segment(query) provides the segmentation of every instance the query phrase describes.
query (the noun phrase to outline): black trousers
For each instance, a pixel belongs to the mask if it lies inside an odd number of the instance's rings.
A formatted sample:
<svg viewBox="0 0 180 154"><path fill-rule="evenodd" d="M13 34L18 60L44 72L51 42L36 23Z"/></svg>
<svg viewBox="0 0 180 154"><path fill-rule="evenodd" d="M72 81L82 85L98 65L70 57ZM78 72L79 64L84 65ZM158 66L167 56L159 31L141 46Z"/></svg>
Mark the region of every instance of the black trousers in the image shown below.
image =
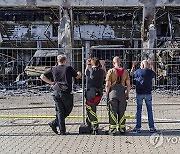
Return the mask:
<svg viewBox="0 0 180 154"><path fill-rule="evenodd" d="M98 120L96 112L97 105L98 105L101 99L103 92L102 94L102 89L97 90L96 88L91 88L87 90L86 93L86 106L87 116L86 121L87 125L92 129L90 130L97 130L98 128Z"/></svg>
<svg viewBox="0 0 180 154"><path fill-rule="evenodd" d="M56 117L52 122L53 125L55 126L59 126L60 133L65 133L66 131L65 123L65 119L71 112L73 108L73 95L68 93L58 92L59 91L54 91L53 96L53 98L55 102Z"/></svg>
<svg viewBox="0 0 180 154"><path fill-rule="evenodd" d="M97 103L91 104L91 105L86 103L86 107L87 115L86 122L89 128L90 126L91 130L97 130L98 128L98 119L96 113L96 108L99 103L98 101Z"/></svg>

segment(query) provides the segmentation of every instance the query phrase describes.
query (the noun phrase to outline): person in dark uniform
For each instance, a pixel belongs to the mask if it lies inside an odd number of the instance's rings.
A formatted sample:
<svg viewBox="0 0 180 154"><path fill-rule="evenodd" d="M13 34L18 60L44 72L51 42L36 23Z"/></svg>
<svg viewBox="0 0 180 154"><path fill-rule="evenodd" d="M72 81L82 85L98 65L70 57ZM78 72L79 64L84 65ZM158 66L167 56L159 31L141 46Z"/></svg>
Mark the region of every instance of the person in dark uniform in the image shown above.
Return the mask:
<svg viewBox="0 0 180 154"><path fill-rule="evenodd" d="M79 79L81 77L81 73L74 70L71 66L67 66L66 63L66 56L64 55L58 55L57 57L57 61L58 65L53 67L49 69L43 74L40 77L43 81L51 85L54 90L53 94L53 98L55 102L56 115L56 119L49 123L50 126L55 133L58 134L57 127L59 125L60 135L64 135L66 132L65 122L65 118L71 113L73 106L73 95L71 94L72 88L72 77Z"/></svg>
<svg viewBox="0 0 180 154"><path fill-rule="evenodd" d="M87 66L85 72L85 73L87 77L87 82L86 99L86 105L87 117L86 121L91 133L94 134L98 134L98 121L96 113L96 108L100 101L103 94L103 83L105 76L105 63L102 59L101 61L94 57L94 58L89 59L87 62Z"/></svg>
<svg viewBox="0 0 180 154"><path fill-rule="evenodd" d="M124 115L126 108L127 104L126 100L129 99L130 83L130 78L127 70L123 69L121 65L121 61L119 57L114 57L113 59L113 63L114 67L112 69L108 70L106 77L106 92L108 101L108 105L107 108L109 112L109 130L107 133L111 135L115 135L117 130L117 125L118 123L118 128L121 134L124 134L125 132L125 115ZM127 86L126 90L125 87L125 86Z"/></svg>

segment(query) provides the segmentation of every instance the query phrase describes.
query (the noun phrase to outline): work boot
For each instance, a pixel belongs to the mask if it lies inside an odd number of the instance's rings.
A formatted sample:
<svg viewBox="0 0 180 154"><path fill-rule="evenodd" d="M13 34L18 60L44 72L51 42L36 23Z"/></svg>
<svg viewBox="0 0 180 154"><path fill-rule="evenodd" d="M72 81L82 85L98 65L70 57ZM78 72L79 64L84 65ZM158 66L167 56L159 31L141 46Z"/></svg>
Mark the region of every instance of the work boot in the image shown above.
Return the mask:
<svg viewBox="0 0 180 154"><path fill-rule="evenodd" d="M124 127L123 130L118 129L121 135L124 135L126 133L126 129Z"/></svg>
<svg viewBox="0 0 180 154"><path fill-rule="evenodd" d="M106 136L107 135L115 136L116 134L116 129L110 129L110 130L105 132Z"/></svg>
<svg viewBox="0 0 180 154"><path fill-rule="evenodd" d="M99 135L98 129L92 130L92 133L90 134L95 135Z"/></svg>
<svg viewBox="0 0 180 154"><path fill-rule="evenodd" d="M53 122L48 123L48 124L51 128L54 133L58 134L58 132L56 126L51 123Z"/></svg>
<svg viewBox="0 0 180 154"><path fill-rule="evenodd" d="M68 132L60 132L59 136L60 135L70 135L70 133Z"/></svg>
<svg viewBox="0 0 180 154"><path fill-rule="evenodd" d="M98 124L93 124L95 125L91 125L91 134L94 135L98 135L98 128L99 128Z"/></svg>

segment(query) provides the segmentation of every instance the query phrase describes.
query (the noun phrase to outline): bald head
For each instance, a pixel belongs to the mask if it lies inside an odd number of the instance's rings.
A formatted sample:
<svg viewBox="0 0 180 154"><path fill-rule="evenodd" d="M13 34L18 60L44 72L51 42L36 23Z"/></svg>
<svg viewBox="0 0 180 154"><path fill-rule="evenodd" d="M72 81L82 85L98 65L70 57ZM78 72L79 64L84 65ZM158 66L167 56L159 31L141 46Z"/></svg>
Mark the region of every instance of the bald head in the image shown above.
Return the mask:
<svg viewBox="0 0 180 154"><path fill-rule="evenodd" d="M117 56L113 58L113 62L114 66L117 65L115 66L120 66L121 64L121 59Z"/></svg>
<svg viewBox="0 0 180 154"><path fill-rule="evenodd" d="M141 64L140 68L143 69L148 68L148 64L149 65L147 60L143 60L141 63Z"/></svg>

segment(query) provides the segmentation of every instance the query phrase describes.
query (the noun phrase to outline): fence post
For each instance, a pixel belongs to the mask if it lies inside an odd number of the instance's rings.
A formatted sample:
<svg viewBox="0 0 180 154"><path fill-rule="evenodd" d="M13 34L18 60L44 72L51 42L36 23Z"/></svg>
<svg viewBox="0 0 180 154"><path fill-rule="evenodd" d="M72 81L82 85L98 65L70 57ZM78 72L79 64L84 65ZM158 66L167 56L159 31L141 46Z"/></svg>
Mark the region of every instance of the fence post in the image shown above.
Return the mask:
<svg viewBox="0 0 180 154"><path fill-rule="evenodd" d="M83 120L83 124L85 124L85 96L84 98L85 94L85 90L84 79L84 47L82 47L82 112Z"/></svg>

